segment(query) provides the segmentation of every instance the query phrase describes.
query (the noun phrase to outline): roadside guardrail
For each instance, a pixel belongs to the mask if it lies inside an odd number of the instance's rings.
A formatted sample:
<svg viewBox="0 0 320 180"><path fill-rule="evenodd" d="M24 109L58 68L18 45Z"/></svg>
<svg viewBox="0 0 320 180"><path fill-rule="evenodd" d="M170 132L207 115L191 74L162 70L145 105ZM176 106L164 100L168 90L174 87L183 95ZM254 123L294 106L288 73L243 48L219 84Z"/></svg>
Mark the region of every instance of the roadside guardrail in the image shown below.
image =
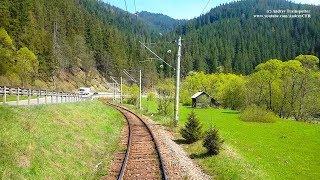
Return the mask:
<svg viewBox="0 0 320 180"><path fill-rule="evenodd" d="M40 98L44 98L44 104L53 103L75 102L86 100L91 98L89 98L83 97L77 93L66 92L62 92L43 90L37 90L33 89L19 88L4 86L0 86L0 96L3 96L3 104L7 104L8 103L7 99L8 95L12 95L16 96L16 105L20 105L22 95L23 96L27 96L27 105L31 105L31 101L32 97L36 96L37 102L36 104L39 105L40 103Z"/></svg>

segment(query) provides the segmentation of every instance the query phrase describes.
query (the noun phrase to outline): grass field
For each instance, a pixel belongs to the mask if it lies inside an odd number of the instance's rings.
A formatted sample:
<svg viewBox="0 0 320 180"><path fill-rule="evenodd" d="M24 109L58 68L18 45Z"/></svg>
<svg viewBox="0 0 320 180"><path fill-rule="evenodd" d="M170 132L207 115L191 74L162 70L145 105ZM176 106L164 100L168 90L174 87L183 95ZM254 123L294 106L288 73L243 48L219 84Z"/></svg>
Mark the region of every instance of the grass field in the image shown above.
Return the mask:
<svg viewBox="0 0 320 180"><path fill-rule="evenodd" d="M32 107L28 108L6 107L0 106L0 173L1 179L76 179L80 178L89 179L95 179L107 174L109 163L111 162L114 152L119 149L119 136L125 121L121 121L122 117L119 112L106 106L102 102L96 101L79 103Z"/></svg>
<svg viewBox="0 0 320 180"><path fill-rule="evenodd" d="M225 141L223 150L220 155L216 156L208 157L205 151L202 147L202 141L189 145L183 145L187 152L204 168L207 173L220 179L320 179L320 124L312 124L287 120L281 120L275 123L253 123L240 121L238 112L229 110L219 109L195 109L195 111L201 121L204 129L214 126L218 129L222 137ZM193 109L186 107L181 107L181 119L179 126L183 126L186 121L188 115ZM156 113L157 109L155 102L144 101L144 108L147 108L149 113ZM166 124L170 118L166 118L155 116L154 119Z"/></svg>
<svg viewBox="0 0 320 180"><path fill-rule="evenodd" d="M12 101L16 101L17 100L17 96L15 95L7 95L7 102ZM26 96L20 96L19 99L21 100L25 100L29 98ZM0 102L3 102L3 96L0 96ZM31 98L36 98L36 96L32 96Z"/></svg>

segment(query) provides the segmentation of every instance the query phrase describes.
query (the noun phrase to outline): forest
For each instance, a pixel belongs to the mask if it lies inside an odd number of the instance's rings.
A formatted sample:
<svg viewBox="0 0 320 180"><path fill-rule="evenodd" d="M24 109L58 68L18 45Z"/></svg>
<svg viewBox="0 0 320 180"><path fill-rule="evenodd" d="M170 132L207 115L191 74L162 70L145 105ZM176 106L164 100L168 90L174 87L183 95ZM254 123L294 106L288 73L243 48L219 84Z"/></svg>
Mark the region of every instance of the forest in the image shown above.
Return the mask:
<svg viewBox="0 0 320 180"><path fill-rule="evenodd" d="M263 107L275 113L280 117L285 118L289 118L293 117L297 120L308 119L319 116L320 106L319 96L320 86L320 72L318 66L319 62L319 58L309 55L301 55L290 61L283 61L276 59L272 59L258 65L253 73L247 76L232 74L219 73L211 74L206 74L202 72L189 74L183 83L182 88L182 103L185 105L191 105L191 96L195 93L201 91L206 92L217 100L223 107L237 110L241 110L253 105Z"/></svg>
<svg viewBox="0 0 320 180"><path fill-rule="evenodd" d="M0 77L2 85L45 88L67 90L73 90L82 85L89 86L94 84L98 86L105 81L104 79L109 76L118 76L124 68L140 67L138 62L146 56L138 44L139 39L150 36L153 33L146 28L143 22L132 15L124 11L99 1L93 0L79 0L75 1L53 0L3 0L0 6L0 24L1 28L0 51ZM152 73L152 67L144 67L144 71ZM19 70L23 65L28 65L23 69Z"/></svg>
<svg viewBox="0 0 320 180"><path fill-rule="evenodd" d="M186 77L191 71L202 71L206 73L214 73L221 72L248 75L255 71L257 65L271 59L290 60L301 54L320 56L320 12L318 6L296 4L285 0L248 0L223 4L197 18L186 21L182 20L175 20L167 16L143 12L137 14L132 14L98 0L3 0L0 6L0 83L4 85L69 90L73 90L81 86L93 86L97 88L103 88L102 84L108 81L109 76L121 77L123 69L135 70L142 69L144 75L143 79L144 87L148 88L153 86L157 83L157 79L170 78L174 76L174 70L159 61L149 61L142 63L152 56L138 42L144 42L170 64L175 65L177 47L174 41L181 35L183 39L182 76ZM253 17L254 14L261 14L267 9L310 9L312 18L306 19L258 19Z"/></svg>
<svg viewBox="0 0 320 180"><path fill-rule="evenodd" d="M320 55L320 15L320 11L319 7L308 5L295 4L284 0L246 0L223 5L217 7L213 9L208 13L190 21L186 25L179 27L176 33L183 34L185 47L184 52L184 68L186 73L192 70L203 71L210 73L219 71L219 67L223 67L225 72L231 72L245 74L251 74L257 65L270 59L277 59L290 60L301 54L312 54L319 57ZM254 18L254 14L264 14L267 9L307 9L311 11L311 18L283 19L279 18L275 19L264 19Z"/></svg>

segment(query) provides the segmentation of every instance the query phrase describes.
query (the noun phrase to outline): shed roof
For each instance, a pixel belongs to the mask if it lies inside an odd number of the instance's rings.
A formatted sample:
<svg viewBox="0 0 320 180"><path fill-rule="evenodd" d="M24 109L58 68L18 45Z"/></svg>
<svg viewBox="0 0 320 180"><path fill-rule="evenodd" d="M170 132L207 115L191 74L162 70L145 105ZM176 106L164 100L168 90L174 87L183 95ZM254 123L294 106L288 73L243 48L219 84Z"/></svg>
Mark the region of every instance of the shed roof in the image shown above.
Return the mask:
<svg viewBox="0 0 320 180"><path fill-rule="evenodd" d="M194 94L191 98L193 99L197 98L202 95L204 94L208 94L204 92L198 92Z"/></svg>

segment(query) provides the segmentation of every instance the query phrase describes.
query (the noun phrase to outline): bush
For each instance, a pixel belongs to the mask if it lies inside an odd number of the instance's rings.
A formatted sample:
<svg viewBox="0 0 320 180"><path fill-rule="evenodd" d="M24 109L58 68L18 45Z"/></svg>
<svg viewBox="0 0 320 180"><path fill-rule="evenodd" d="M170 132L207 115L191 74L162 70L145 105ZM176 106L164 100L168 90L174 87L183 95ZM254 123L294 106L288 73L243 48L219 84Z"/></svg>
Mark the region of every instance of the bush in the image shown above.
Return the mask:
<svg viewBox="0 0 320 180"><path fill-rule="evenodd" d="M174 111L173 100L172 98L159 98L158 101L158 114L163 115L169 115L169 116L173 114Z"/></svg>
<svg viewBox="0 0 320 180"><path fill-rule="evenodd" d="M197 117L196 116L196 115L192 110L191 114L189 114L188 120L184 128L180 130L182 131L180 132L182 136L186 141L188 143L193 143L197 141L201 138L202 138L202 127Z"/></svg>
<svg viewBox="0 0 320 180"><path fill-rule="evenodd" d="M274 113L263 108L258 106L250 106L243 110L240 115L240 119L243 121L250 122L257 122L268 123L272 123L277 121L279 117Z"/></svg>
<svg viewBox="0 0 320 180"><path fill-rule="evenodd" d="M137 85L134 85L130 86L123 86L124 95L129 96L125 101L127 104L138 105L139 95L139 87Z"/></svg>
<svg viewBox="0 0 320 180"><path fill-rule="evenodd" d="M221 139L218 133L218 130L213 128L210 129L210 130L206 132L203 143L203 148L204 146L207 150L208 154L214 155L218 155L220 151L222 145L224 141Z"/></svg>
<svg viewBox="0 0 320 180"><path fill-rule="evenodd" d="M0 84L4 86L8 86L10 84L10 80L6 77L4 76L0 76Z"/></svg>
<svg viewBox="0 0 320 180"><path fill-rule="evenodd" d="M125 100L126 105L127 104L134 105L138 105L138 98L136 97L131 97Z"/></svg>
<svg viewBox="0 0 320 180"><path fill-rule="evenodd" d="M9 85L14 87L18 87L22 85L21 79L20 78L17 74L13 73L9 73L11 74L7 74L6 77L10 80Z"/></svg>
<svg viewBox="0 0 320 180"><path fill-rule="evenodd" d="M148 92L147 95L147 101L155 101L156 99L156 94L153 92Z"/></svg>
<svg viewBox="0 0 320 180"><path fill-rule="evenodd" d="M157 93L159 97L158 98L158 113L161 115L171 115L173 112L173 106L174 90L174 84L172 80L170 79L165 79L165 80L158 83L156 87Z"/></svg>
<svg viewBox="0 0 320 180"><path fill-rule="evenodd" d="M38 79L34 81L34 87L38 89L48 89L48 85L43 81Z"/></svg>
<svg viewBox="0 0 320 180"><path fill-rule="evenodd" d="M181 89L181 91L180 100L183 106L190 106L192 105L192 101L191 97L192 95L189 89L188 89L184 87Z"/></svg>

